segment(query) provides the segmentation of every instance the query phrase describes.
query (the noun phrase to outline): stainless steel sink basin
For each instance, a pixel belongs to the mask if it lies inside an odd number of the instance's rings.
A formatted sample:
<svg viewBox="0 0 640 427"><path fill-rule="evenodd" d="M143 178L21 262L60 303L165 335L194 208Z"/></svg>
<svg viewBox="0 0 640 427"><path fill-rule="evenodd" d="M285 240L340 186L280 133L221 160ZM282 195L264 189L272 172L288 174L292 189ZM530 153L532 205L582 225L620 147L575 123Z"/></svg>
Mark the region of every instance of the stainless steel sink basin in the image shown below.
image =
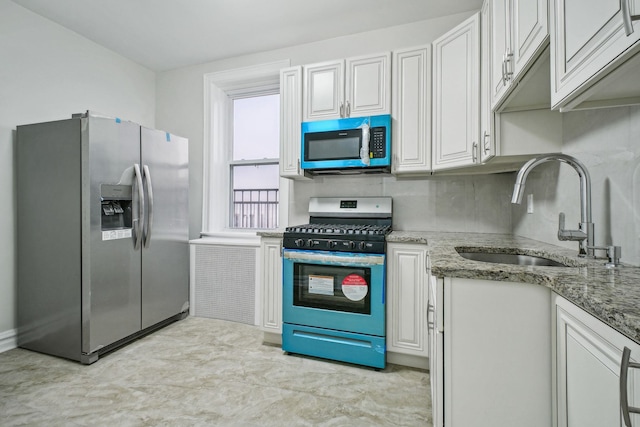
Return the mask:
<svg viewBox="0 0 640 427"><path fill-rule="evenodd" d="M568 266L559 262L547 258L530 255L515 254L509 253L498 253L476 252L461 250L457 250L459 255L466 259L477 261L493 263L501 263L506 264L528 266L526 265L538 266L568 267Z"/></svg>

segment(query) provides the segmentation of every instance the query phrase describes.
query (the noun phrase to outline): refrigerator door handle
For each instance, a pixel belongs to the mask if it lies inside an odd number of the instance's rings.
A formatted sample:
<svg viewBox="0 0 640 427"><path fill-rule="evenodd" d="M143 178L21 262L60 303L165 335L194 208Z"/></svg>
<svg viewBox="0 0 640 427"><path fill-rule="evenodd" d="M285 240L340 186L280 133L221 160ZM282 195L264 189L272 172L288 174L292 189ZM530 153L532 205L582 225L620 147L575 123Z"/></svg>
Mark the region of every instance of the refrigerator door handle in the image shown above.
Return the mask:
<svg viewBox="0 0 640 427"><path fill-rule="evenodd" d="M149 247L151 237L153 221L153 208L154 202L152 186L152 182L148 165L144 165L143 168L144 175L148 197L147 216L147 221L145 222L144 237L144 246L145 248Z"/></svg>
<svg viewBox="0 0 640 427"><path fill-rule="evenodd" d="M132 219L134 235L134 249L138 250L140 247L143 235L143 231L145 226L144 215L144 194L142 176L139 164L135 163L134 166L134 173L137 189L138 198L137 199L137 209L133 208L133 213L134 217Z"/></svg>

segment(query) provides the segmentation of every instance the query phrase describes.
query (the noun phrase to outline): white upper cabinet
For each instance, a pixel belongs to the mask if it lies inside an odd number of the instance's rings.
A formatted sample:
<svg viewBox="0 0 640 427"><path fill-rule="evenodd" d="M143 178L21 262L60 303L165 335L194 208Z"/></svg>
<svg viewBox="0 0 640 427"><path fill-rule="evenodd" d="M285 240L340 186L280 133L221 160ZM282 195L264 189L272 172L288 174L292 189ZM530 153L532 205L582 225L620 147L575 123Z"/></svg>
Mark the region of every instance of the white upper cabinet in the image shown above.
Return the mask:
<svg viewBox="0 0 640 427"><path fill-rule="evenodd" d="M640 97L640 79L638 79L638 64L640 60L636 54L634 73L624 73L624 68L617 68L640 50L640 21L629 21L630 27L625 30L624 17L640 14L640 0L551 0L552 8L551 36L552 108L568 111L584 101L600 101L600 106L617 105L625 105L627 102L615 103L610 100L635 97L636 104ZM593 86L611 72L616 73L607 83L596 88Z"/></svg>
<svg viewBox="0 0 640 427"><path fill-rule="evenodd" d="M302 103L302 69L301 65L281 70L280 79L280 176L287 178L304 178L304 174L300 167L301 135Z"/></svg>
<svg viewBox="0 0 640 427"><path fill-rule="evenodd" d="M345 110L344 117L354 117L385 114L391 114L391 98L390 94L391 78L391 54L388 52L380 55L346 59Z"/></svg>
<svg viewBox="0 0 640 427"><path fill-rule="evenodd" d="M489 71L490 75L491 101L491 107L495 106L503 97L509 87L509 80L510 76L507 71L508 62L512 57L507 56L511 53L510 46L510 31L508 31L508 0L486 0L484 7L489 8L490 28L490 46L489 50L490 54L490 58L486 58L490 63Z"/></svg>
<svg viewBox="0 0 640 427"><path fill-rule="evenodd" d="M320 120L325 119L339 118L344 107L344 60L308 65L304 66L304 93L303 97L304 103L304 121Z"/></svg>
<svg viewBox="0 0 640 427"><path fill-rule="evenodd" d="M480 163L485 163L495 157L496 151L495 137L493 127L493 122L494 114L492 110L492 77L490 73L491 69L491 51L490 44L492 40L491 33L492 14L491 1L487 0L483 3L480 14L481 24L481 58L480 107Z"/></svg>
<svg viewBox="0 0 640 427"><path fill-rule="evenodd" d="M391 53L377 54L341 60L308 65L304 67L303 98L303 111L304 121L309 121L386 114L390 114L391 106L390 88L391 84Z"/></svg>
<svg viewBox="0 0 640 427"><path fill-rule="evenodd" d="M433 42L433 110L432 167L434 171L472 165L478 163L479 117L480 73L480 13L476 14Z"/></svg>
<svg viewBox="0 0 640 427"><path fill-rule="evenodd" d="M392 133L392 151L393 155L392 172L397 175L430 173L431 169L431 46L427 45L415 48L393 51L393 83L392 106L393 116Z"/></svg>
<svg viewBox="0 0 640 427"><path fill-rule="evenodd" d="M490 66L492 107L496 109L548 44L549 37L548 0L485 0L490 2L491 40L490 48L491 54Z"/></svg>
<svg viewBox="0 0 640 427"><path fill-rule="evenodd" d="M548 12L548 0L510 0L510 10L511 48L513 52L513 75L516 80L522 75L547 44L549 39Z"/></svg>

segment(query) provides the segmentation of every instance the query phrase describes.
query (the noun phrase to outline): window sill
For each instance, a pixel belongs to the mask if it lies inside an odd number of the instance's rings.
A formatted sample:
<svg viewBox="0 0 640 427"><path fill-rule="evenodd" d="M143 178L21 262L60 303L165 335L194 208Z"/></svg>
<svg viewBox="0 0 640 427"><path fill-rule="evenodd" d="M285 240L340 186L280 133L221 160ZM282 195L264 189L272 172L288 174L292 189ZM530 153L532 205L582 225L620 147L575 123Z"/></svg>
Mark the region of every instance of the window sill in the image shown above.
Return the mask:
<svg viewBox="0 0 640 427"><path fill-rule="evenodd" d="M260 247L260 238L256 233L256 231L243 232L228 232L203 233L201 237L202 238L190 240L189 243L193 245L218 245L241 246L249 246Z"/></svg>

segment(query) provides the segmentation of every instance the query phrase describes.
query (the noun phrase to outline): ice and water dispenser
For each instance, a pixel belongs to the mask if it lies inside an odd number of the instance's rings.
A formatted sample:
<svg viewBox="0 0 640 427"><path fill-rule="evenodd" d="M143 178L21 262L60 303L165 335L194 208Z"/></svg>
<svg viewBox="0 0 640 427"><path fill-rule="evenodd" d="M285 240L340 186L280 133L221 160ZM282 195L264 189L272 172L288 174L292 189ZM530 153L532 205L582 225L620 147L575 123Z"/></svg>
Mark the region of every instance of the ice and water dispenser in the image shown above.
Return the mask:
<svg viewBox="0 0 640 427"><path fill-rule="evenodd" d="M132 185L119 185L101 184L101 220L102 240L111 240L132 237Z"/></svg>

